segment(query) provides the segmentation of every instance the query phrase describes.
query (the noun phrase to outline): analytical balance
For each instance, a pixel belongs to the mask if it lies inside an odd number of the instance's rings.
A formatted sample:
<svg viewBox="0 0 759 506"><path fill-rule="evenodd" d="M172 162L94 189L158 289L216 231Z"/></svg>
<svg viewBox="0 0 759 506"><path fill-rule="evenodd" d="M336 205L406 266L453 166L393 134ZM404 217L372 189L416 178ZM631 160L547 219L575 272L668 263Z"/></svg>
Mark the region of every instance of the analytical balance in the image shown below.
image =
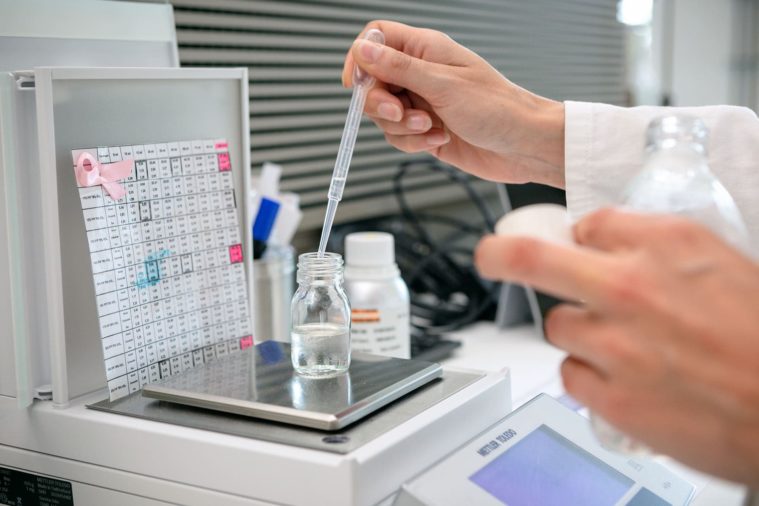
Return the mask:
<svg viewBox="0 0 759 506"><path fill-rule="evenodd" d="M250 211L243 197L249 185L249 168L248 79L245 69L38 68L32 72L6 73L1 78L3 177L16 201L4 201L3 209L12 225L11 333L2 335L0 398L0 460L3 476L3 501L16 505L19 491L36 501L55 496L59 504L375 504L392 499L401 484L510 411L509 375L444 371L432 364L356 356L355 367L347 376L318 384L302 381L276 364L283 358L289 363L287 344L258 346L227 355L216 352L216 360L189 371L221 378L225 388L248 394L240 412L228 405L227 413L151 399L138 391L109 401L109 370L104 330L81 202L81 191L73 177L72 150L127 141L137 146L154 139L172 140L222 138L231 163L243 251L250 251ZM188 390L172 367L171 380L152 392L181 400ZM256 303L251 281L252 263L249 255L237 260L244 269L250 304ZM213 408L219 396L208 382L206 390L194 389L193 396ZM148 277L145 290L161 286L162 279ZM244 417L239 415L272 416L273 422ZM204 352L223 343L209 343Z"/></svg>

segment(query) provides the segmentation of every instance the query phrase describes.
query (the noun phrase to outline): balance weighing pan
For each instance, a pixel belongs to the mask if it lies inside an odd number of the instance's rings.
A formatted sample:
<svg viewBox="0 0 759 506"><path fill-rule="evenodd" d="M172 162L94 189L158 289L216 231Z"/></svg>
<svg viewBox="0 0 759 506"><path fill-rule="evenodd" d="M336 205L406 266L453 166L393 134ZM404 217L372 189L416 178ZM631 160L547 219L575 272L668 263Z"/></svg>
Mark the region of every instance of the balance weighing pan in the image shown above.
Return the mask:
<svg viewBox="0 0 759 506"><path fill-rule="evenodd" d="M185 371L156 383L146 385L141 392L144 397L186 405L316 429L333 431L341 429L443 375L440 364L421 361L385 357L362 353L353 353L349 372L337 376L324 378L308 378L295 373L290 360L290 344L281 342L265 341L255 346Z"/></svg>

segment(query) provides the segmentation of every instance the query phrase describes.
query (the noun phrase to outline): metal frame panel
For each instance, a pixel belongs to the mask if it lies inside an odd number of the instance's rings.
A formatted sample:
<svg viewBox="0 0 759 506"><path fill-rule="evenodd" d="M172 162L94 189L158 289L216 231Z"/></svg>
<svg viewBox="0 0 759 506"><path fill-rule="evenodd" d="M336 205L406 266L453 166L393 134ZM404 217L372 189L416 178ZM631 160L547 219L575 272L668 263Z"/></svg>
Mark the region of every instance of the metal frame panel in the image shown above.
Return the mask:
<svg viewBox="0 0 759 506"><path fill-rule="evenodd" d="M19 406L24 407L32 402L35 387L50 383L49 350L47 344L37 344L46 337L47 317L42 301L45 291L45 275L40 269L43 256L39 193L34 82L29 78L24 89L16 84L19 74L8 73L2 76L0 104L0 178L3 184L0 193L0 285L7 288L0 297L0 395L16 397ZM15 72L45 65L134 66L159 67L179 65L172 7L166 1L158 3L82 0L63 2L56 0L0 0L0 71Z"/></svg>
<svg viewBox="0 0 759 506"><path fill-rule="evenodd" d="M80 210L70 166L70 150L86 146L178 140L214 136L228 138L235 172L235 188L238 195L245 195L250 184L248 140L247 69L195 69L47 68L36 70L37 114L41 183L40 189L45 277L47 284L45 306L48 317L47 335L51 357L51 371L54 403L65 406L72 398L103 387L105 380L93 288L86 278L90 270ZM241 230L245 251L253 251L248 224L251 219L247 198L242 198ZM245 262L250 300L253 305L252 260L248 255Z"/></svg>

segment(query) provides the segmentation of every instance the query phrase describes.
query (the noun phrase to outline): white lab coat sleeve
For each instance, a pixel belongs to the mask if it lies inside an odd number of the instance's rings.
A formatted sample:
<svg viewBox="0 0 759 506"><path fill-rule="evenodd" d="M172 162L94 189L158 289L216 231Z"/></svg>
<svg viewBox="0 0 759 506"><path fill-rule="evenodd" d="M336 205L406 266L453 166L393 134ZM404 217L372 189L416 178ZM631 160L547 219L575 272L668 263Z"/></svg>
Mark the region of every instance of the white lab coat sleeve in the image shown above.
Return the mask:
<svg viewBox="0 0 759 506"><path fill-rule="evenodd" d="M568 208L574 221L592 210L618 203L623 188L642 166L647 125L652 119L666 114L681 113L702 118L710 130L708 150L710 166L735 200L745 220L754 244L759 243L759 133L759 120L751 109L732 106L713 106L682 108L654 107L646 106L631 108L623 108L604 104L567 101L565 105L565 173Z"/></svg>

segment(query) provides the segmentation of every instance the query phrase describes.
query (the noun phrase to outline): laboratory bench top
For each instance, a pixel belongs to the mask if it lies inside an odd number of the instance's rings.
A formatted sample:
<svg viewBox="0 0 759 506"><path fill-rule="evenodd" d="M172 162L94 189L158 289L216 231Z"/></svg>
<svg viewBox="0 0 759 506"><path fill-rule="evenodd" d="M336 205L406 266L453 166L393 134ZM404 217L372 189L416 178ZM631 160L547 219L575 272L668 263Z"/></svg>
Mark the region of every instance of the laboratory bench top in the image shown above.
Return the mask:
<svg viewBox="0 0 759 506"><path fill-rule="evenodd" d="M565 394L561 383L560 366L566 354L545 341L532 325L526 325L503 329L490 322L481 322L449 334L450 338L461 341L462 345L451 357L442 362L445 367L494 371L509 368L511 376L513 408L517 407L540 393L546 393L558 398ZM695 506L719 505L726 506L741 506L744 502L745 488L693 470L667 457L657 455L656 459L692 483L697 488L696 497L691 504Z"/></svg>

